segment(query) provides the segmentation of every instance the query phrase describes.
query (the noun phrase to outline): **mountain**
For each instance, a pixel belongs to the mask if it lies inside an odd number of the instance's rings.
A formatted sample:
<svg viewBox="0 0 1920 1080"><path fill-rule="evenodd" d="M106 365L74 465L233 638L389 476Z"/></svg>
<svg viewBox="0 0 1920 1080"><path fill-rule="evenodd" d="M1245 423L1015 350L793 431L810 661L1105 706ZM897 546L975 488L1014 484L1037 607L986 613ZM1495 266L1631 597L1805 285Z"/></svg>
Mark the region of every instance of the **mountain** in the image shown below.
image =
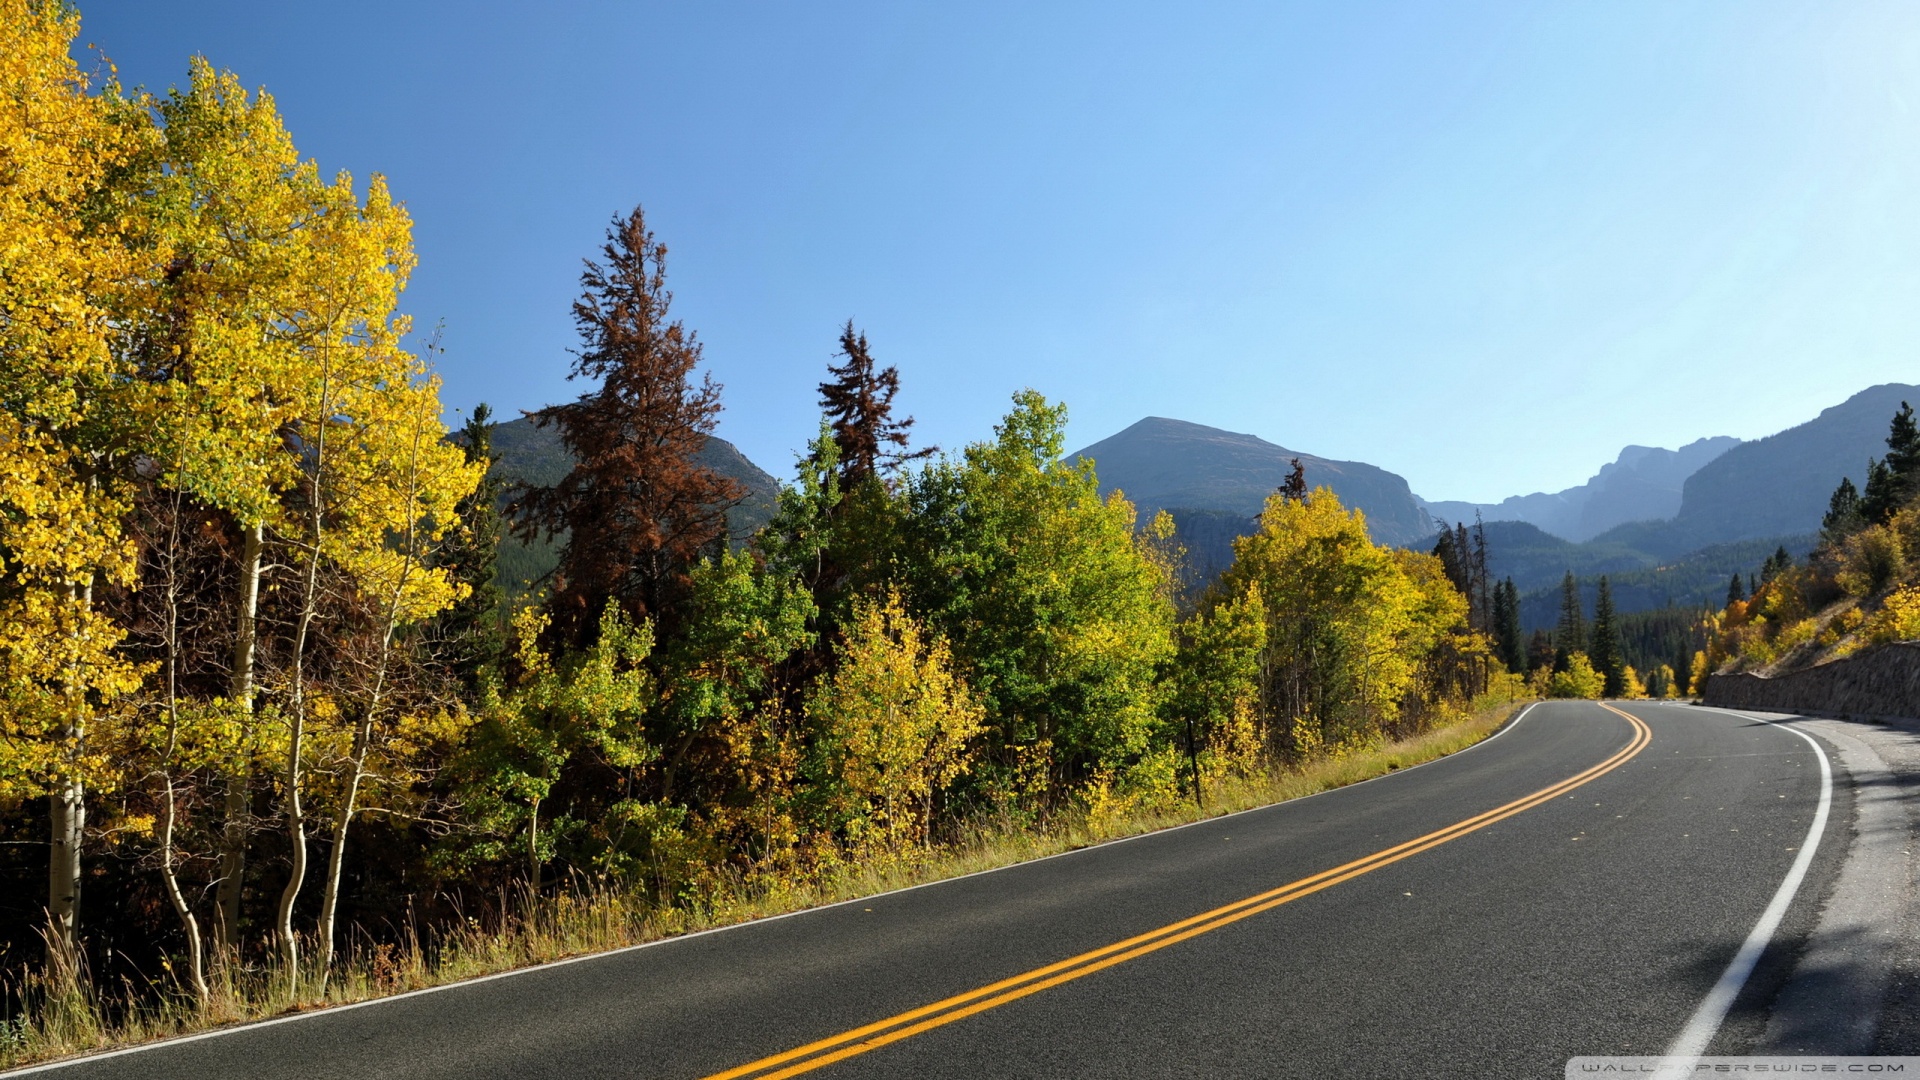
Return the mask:
<svg viewBox="0 0 1920 1080"><path fill-rule="evenodd" d="M538 428L529 417L496 424L491 441L497 460L491 473L511 485L548 486L565 476L574 463L554 428ZM742 542L773 517L777 504L779 483L724 439L710 437L695 458L706 467L740 482L746 490L744 501L727 511L728 531L733 542ZM509 593L521 593L551 569L557 560L557 549L548 542L524 543L507 537L501 545L498 580Z"/></svg>
<svg viewBox="0 0 1920 1080"><path fill-rule="evenodd" d="M1624 523L1674 518L1682 507L1684 482L1694 473L1741 443L1737 438L1718 436L1698 440L1677 450L1630 445L1586 483L1557 492L1510 497L1497 504L1421 500L1425 509L1438 521L1472 521L1477 512L1485 521L1525 522L1562 539L1581 543Z"/></svg>
<svg viewBox="0 0 1920 1080"><path fill-rule="evenodd" d="M1666 529L1622 530L1621 539L1676 552L1755 538L1818 531L1832 493L1844 476L1863 486L1869 458L1885 457L1889 422L1903 401L1920 402L1920 385L1882 384L1862 391L1819 414L1815 419L1765 438L1741 444L1702 467L1686 480L1680 511Z"/></svg>
<svg viewBox="0 0 1920 1080"><path fill-rule="evenodd" d="M1231 527L1236 519L1243 525L1235 535L1249 532L1267 497L1286 481L1294 458L1301 460L1309 486L1330 486L1346 506L1363 509L1375 540L1397 544L1413 543L1435 531L1433 525L1402 477L1366 463L1331 460L1279 446L1256 437L1168 418L1150 417L1068 456L1094 460L1103 493L1121 489L1145 517L1159 510L1207 512L1185 516Z"/></svg>

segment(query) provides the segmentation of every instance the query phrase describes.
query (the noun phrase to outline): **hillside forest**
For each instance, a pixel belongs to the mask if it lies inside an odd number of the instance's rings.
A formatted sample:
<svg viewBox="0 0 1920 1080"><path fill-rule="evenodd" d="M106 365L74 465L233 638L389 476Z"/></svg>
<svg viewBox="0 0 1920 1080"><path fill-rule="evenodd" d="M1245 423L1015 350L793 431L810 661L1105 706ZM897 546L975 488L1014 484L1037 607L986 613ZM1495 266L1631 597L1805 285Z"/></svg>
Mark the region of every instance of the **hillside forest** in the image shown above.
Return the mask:
<svg viewBox="0 0 1920 1080"><path fill-rule="evenodd" d="M1514 694L1494 644L1514 605L1463 531L1432 554L1375 544L1364 516L1295 472L1214 583L1195 586L1164 514L1142 521L1122 493L1101 497L1094 461L1063 459L1064 405L1023 390L981 440L944 454L912 444L910 419L892 409L901 380L850 321L820 379L818 429L757 533L730 543L724 517L744 492L700 457L724 405L695 333L672 315L665 249L638 208L615 216L580 279L573 374L584 392L534 416L562 440L573 465L551 484L507 488L490 472L492 417L483 407L450 432L438 397L437 350L397 310L414 259L407 212L379 177L326 176L299 155L271 97L196 59L183 89L132 91L71 58L78 14L54 3L0 0L0 248L0 924L8 1039L58 1023L131 1022L166 1007L213 1019L246 1014L248 994L283 1005L324 1000L350 958L368 980L459 932L575 902L665 919L939 850L987 821L1004 830L1205 799L1220 784L1350 752L1457 720L1488 693ZM495 566L505 537L552 547L556 568L525 598L502 596Z"/></svg>

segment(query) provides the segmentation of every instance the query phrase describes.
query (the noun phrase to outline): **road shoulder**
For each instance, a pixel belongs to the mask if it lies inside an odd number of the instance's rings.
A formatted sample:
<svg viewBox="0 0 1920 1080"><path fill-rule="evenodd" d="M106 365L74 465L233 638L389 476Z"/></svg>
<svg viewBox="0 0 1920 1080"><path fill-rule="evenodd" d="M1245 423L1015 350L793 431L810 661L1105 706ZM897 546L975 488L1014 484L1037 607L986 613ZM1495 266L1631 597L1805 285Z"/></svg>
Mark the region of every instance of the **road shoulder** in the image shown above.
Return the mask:
<svg viewBox="0 0 1920 1080"><path fill-rule="evenodd" d="M1909 807L1920 790L1920 734L1874 723L1753 713L1771 719L1794 719L1795 725L1828 742L1854 793L1854 811L1847 856L1789 981L1775 999L1760 1051L1781 1054L1911 1053L1920 1046L1920 907L1916 906L1915 820Z"/></svg>

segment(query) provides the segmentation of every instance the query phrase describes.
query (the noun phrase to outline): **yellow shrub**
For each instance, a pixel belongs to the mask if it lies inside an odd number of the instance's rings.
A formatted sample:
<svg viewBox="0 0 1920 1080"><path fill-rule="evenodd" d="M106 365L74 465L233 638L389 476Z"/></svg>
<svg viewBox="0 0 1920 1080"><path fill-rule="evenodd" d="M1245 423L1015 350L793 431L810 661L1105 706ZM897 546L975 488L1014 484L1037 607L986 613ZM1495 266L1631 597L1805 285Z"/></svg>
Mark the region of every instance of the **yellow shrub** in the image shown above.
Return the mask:
<svg viewBox="0 0 1920 1080"><path fill-rule="evenodd" d="M1585 653L1573 652L1569 659L1568 671L1553 674L1549 686L1549 696L1557 698L1599 699L1604 691L1604 678L1594 669Z"/></svg>
<svg viewBox="0 0 1920 1080"><path fill-rule="evenodd" d="M1900 589L1887 598L1881 609L1865 619L1861 635L1865 644L1876 645L1920 639L1920 587L1911 585Z"/></svg>
<svg viewBox="0 0 1920 1080"><path fill-rule="evenodd" d="M1846 541L1841 550L1841 570L1837 576L1840 584L1851 596L1864 597L1880 592L1904 576L1906 562L1900 541L1893 530L1883 525L1876 525L1857 533Z"/></svg>
<svg viewBox="0 0 1920 1080"><path fill-rule="evenodd" d="M1622 697L1629 699L1643 699L1648 696L1646 688L1640 679L1635 669L1627 664L1623 669L1623 686Z"/></svg>

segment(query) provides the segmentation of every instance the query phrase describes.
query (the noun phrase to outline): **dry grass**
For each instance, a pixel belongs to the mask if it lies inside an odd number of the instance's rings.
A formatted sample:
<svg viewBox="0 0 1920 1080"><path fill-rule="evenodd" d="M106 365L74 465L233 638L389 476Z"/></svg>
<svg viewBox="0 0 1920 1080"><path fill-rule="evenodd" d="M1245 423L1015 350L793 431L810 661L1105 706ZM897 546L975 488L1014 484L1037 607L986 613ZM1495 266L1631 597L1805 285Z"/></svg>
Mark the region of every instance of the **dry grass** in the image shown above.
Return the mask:
<svg viewBox="0 0 1920 1080"><path fill-rule="evenodd" d="M0 1069L128 1045L281 1014L367 1000L889 891L969 874L1325 791L1413 766L1465 749L1492 734L1519 705L1492 702L1462 720L1404 741L1315 761L1302 768L1210 785L1204 813L1190 804L1096 818L1083 811L1057 815L1039 828L994 821L977 822L958 842L850 863L805 882L740 886L694 908L663 908L634 893L588 888L538 898L522 896L490 924L473 918L442 930L431 943L362 944L336 962L324 986L312 977L290 992L282 969L217 964L210 999L202 1004L175 986L95 988L82 972L53 977L35 972L14 988L34 1006L29 1015L0 1018Z"/></svg>

